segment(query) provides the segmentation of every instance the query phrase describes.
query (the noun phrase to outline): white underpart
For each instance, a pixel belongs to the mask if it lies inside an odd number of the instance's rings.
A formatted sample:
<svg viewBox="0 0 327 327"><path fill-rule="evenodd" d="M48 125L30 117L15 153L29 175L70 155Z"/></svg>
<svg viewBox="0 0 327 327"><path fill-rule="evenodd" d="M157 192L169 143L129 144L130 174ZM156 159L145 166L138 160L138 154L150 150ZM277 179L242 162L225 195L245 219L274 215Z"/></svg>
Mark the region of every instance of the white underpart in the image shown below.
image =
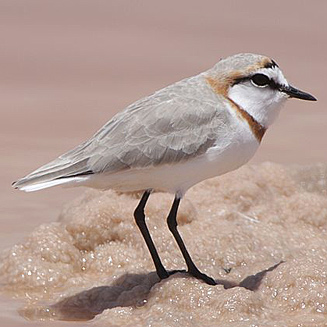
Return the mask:
<svg viewBox="0 0 327 327"><path fill-rule="evenodd" d="M255 120L265 127L270 126L276 119L280 111L283 102L287 99L287 95L279 90L273 89L268 86L260 87L256 86L249 80L247 81L236 84L230 88L228 96L243 109L249 113ZM278 67L271 68L263 68L256 71L252 74L260 73L266 75L280 85L288 86L289 84Z"/></svg>

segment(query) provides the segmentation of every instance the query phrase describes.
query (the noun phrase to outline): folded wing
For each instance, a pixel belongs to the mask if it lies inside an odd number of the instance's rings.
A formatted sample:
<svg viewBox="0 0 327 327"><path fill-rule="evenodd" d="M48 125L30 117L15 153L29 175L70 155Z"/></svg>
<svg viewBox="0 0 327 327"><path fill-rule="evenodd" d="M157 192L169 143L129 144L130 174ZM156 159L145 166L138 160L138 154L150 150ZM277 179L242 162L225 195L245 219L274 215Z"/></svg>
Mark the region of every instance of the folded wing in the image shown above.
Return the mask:
<svg viewBox="0 0 327 327"><path fill-rule="evenodd" d="M216 96L196 78L190 78L163 89L146 98L139 100L114 117L90 139L79 146L14 183L14 187L28 191L39 189L82 179L91 174L100 173L113 173L121 170L147 167L180 162L202 154L215 143L216 139L227 139L230 117L225 109L224 101ZM206 101L201 101L204 96L203 92L207 92Z"/></svg>

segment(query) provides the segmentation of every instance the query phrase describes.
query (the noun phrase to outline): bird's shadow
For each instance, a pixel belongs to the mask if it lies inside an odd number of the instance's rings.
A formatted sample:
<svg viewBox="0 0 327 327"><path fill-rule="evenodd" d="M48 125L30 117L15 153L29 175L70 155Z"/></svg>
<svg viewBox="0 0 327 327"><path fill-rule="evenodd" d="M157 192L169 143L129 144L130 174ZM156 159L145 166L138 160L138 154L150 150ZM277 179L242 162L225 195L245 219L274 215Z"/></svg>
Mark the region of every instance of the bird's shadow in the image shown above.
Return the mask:
<svg viewBox="0 0 327 327"><path fill-rule="evenodd" d="M152 272L145 274L124 274L111 285L97 287L78 293L59 302L49 307L52 312L52 317L59 320L88 320L93 319L96 315L101 313L106 309L118 307L137 307L145 304L149 296L151 288L156 284L160 282L156 272ZM269 272L277 268L284 261L282 261L269 268L247 277L239 283L226 280L216 280L217 285L222 285L226 289L237 287L241 287L255 292L259 287L265 275ZM169 278L179 278L192 277L186 273L176 273ZM161 282L165 282L163 279Z"/></svg>

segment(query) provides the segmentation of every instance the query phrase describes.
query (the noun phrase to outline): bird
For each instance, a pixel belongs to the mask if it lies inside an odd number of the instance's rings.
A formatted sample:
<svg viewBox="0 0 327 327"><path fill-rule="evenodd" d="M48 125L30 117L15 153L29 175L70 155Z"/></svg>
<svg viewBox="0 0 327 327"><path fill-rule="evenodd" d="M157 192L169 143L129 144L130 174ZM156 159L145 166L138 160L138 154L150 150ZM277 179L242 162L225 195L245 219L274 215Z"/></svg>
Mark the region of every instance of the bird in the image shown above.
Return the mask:
<svg viewBox="0 0 327 327"><path fill-rule="evenodd" d="M181 270L210 285L218 284L213 278L201 272L193 261L177 228L177 214L180 203L188 189L201 181L233 171L248 162L256 152L268 127L276 120L282 106L288 98L316 101L315 97L290 85L276 62L267 56L249 53L240 53L222 59L208 70L165 87L158 91L133 103L117 114L89 139L75 148L13 183L14 188L29 192L58 185L73 186L84 186L104 190L111 189L122 192L143 192L141 198L134 212L134 218L148 248L160 280L167 278L177 271L167 271L162 263L145 221L145 206L152 192L168 192L175 196L167 218L167 224L184 258L188 270Z"/></svg>

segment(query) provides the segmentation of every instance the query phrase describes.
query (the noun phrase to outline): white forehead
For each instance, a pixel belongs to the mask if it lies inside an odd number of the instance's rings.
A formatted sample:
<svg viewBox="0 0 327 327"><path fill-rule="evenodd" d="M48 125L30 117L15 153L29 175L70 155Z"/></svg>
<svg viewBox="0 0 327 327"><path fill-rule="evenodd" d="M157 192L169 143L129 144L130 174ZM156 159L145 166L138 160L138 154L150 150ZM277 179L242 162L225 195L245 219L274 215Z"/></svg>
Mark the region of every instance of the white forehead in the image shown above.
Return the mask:
<svg viewBox="0 0 327 327"><path fill-rule="evenodd" d="M272 66L274 67L265 68L261 68L255 71L255 73L260 73L266 75L276 83L276 84L288 86L289 84L284 76L282 72L278 66Z"/></svg>

